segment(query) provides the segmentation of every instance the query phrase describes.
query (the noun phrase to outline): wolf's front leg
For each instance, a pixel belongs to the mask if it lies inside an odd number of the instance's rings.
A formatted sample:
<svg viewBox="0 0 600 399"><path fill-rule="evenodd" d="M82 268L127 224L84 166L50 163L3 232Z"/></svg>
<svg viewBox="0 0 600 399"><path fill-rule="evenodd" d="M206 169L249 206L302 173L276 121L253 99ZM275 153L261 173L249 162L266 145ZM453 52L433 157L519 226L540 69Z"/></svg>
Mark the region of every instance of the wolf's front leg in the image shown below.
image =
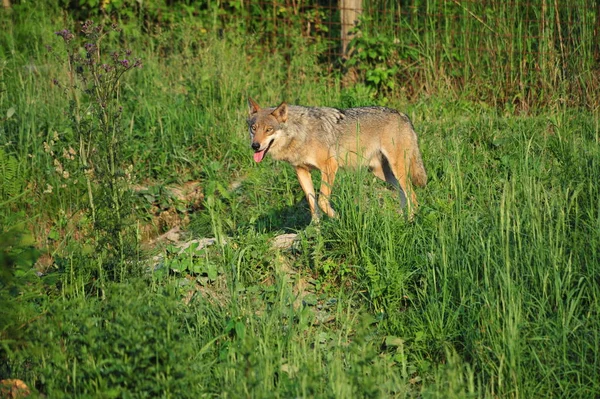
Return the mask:
<svg viewBox="0 0 600 399"><path fill-rule="evenodd" d="M296 169L297 176L301 186L305 194L310 209L311 215L314 220L318 220L318 216L316 212L317 204L316 194L315 193L311 175L309 170L303 167L298 166L294 169Z"/></svg>

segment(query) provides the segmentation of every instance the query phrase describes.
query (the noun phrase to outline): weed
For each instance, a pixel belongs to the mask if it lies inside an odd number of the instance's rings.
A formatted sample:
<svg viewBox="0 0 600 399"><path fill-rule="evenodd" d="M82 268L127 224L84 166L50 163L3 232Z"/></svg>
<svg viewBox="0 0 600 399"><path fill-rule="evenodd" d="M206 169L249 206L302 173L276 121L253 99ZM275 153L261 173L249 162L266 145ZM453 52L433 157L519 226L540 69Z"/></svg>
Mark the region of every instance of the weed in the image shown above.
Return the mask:
<svg viewBox="0 0 600 399"><path fill-rule="evenodd" d="M88 201L87 206L94 229L99 279L122 280L130 271L126 268L127 260L136 254L136 239L130 218L132 214L130 182L132 170L123 166L122 152L123 116L121 81L124 74L142 65L140 59L133 59L131 50L114 50L107 54L104 43L109 40L110 33L119 33L115 24L109 30L89 20L81 24L80 36L66 29L54 33L65 41L67 70L64 82L55 79L55 86L62 87L69 100L68 114L79 146L78 150L68 149L67 158L73 159L77 154L78 170L86 184ZM57 173L68 179L68 173L56 158L54 162Z"/></svg>

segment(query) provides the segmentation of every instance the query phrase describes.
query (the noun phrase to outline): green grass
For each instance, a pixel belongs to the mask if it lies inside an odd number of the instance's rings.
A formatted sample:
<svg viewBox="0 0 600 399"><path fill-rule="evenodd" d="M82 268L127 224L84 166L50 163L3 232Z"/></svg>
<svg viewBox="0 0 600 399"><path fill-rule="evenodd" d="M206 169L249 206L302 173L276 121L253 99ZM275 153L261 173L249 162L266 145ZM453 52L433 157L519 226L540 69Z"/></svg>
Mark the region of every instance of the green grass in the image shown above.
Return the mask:
<svg viewBox="0 0 600 399"><path fill-rule="evenodd" d="M399 196L365 171L339 174L332 199L340 218L313 225L293 168L269 158L257 165L252 161L245 125L247 94L266 104L276 104L284 98L295 104L339 106L369 102L357 89L340 89L336 77L323 71L309 49L299 47L291 59L264 52L260 44L237 36L211 37L186 20L161 34L123 38L142 58L145 66L125 79L121 93L124 110L123 164L133 164L134 185L156 187L148 202L138 194L133 219L140 232L154 222L153 237L169 229L157 222L159 212L172 211L178 220L188 218L181 240L214 237L222 241L195 254L157 245L122 264L118 278L105 275L100 255L91 252L99 240L85 208L86 187L55 172L55 159L74 172L77 165L62 158L63 150L75 145L62 92L51 81L65 72L43 44L61 47L52 32L63 28L49 22L53 11L41 9L31 23L18 24L18 16L2 14L2 25L11 28L0 39L6 58L1 64L0 116L13 106L17 113L0 123L0 170L7 171L0 180L0 265L0 379L21 379L38 394L52 397L356 397L497 398L599 397L600 358L600 189L600 125L597 112L555 104L516 117L509 109L469 101L469 93L453 102L425 97L408 103L401 94L388 97L389 104L407 113L415 124L429 177L428 187L417 191L421 207L412 221L399 212ZM204 192L201 206L192 209L160 188L198 180ZM277 234L298 232L298 241L291 250L273 250L270 242ZM38 278L31 258L51 259ZM188 265L193 272L173 273L175 263ZM135 276L133 271L150 267L154 271Z"/></svg>

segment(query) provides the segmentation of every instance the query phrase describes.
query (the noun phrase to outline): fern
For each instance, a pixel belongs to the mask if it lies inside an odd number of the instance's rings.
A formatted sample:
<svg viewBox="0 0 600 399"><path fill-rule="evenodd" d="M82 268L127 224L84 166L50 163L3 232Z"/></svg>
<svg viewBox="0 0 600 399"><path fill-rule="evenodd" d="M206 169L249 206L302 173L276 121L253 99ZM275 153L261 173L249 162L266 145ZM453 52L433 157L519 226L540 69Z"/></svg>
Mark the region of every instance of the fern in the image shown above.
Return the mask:
<svg viewBox="0 0 600 399"><path fill-rule="evenodd" d="M21 193L22 188L24 185L24 177L19 174L19 163L16 157L6 154L4 150L0 148L0 199L4 201L16 196Z"/></svg>
<svg viewBox="0 0 600 399"><path fill-rule="evenodd" d="M381 283L381 275L376 265L372 263L371 259L367 256L365 259L365 263L364 268L365 273L368 278L369 286L368 288L371 300L375 300L380 297L383 291L383 286Z"/></svg>

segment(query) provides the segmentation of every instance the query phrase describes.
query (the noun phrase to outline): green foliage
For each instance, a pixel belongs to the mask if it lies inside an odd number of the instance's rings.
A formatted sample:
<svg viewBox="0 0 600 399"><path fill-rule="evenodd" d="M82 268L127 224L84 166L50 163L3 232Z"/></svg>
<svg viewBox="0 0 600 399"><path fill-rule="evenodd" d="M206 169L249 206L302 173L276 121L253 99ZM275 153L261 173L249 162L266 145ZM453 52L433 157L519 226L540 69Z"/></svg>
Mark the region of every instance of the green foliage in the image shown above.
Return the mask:
<svg viewBox="0 0 600 399"><path fill-rule="evenodd" d="M21 193L25 185L26 177L22 172L20 167L19 162L15 156L8 154L0 147L0 201L3 202L7 201Z"/></svg>
<svg viewBox="0 0 600 399"><path fill-rule="evenodd" d="M396 44L393 37L379 34L373 34L366 30L361 30L361 24L367 24L368 18L364 18L360 25L354 29L354 37L349 45L349 58L346 62L347 68L353 68L358 74L362 76L367 86L372 88L380 98L383 98L395 89L397 81L397 75L399 71L399 58Z"/></svg>
<svg viewBox="0 0 600 399"><path fill-rule="evenodd" d="M5 216L0 233L0 321L0 372L0 376L9 375L11 371L9 360L13 351L17 351L26 344L25 331L23 327L27 324L29 320L38 314L44 293L40 286L39 279L31 268L39 255L39 251L34 248L31 234L23 228L27 219L22 213Z"/></svg>
<svg viewBox="0 0 600 399"><path fill-rule="evenodd" d="M218 277L219 271L218 265L213 262L209 257L205 249L199 251L194 246L190 246L184 250L180 250L172 246L166 247L168 257L165 266L174 273L191 275L197 277L197 281L204 284L215 281Z"/></svg>
<svg viewBox="0 0 600 399"><path fill-rule="evenodd" d="M113 285L107 291L105 300L83 299L55 302L44 315L29 327L27 336L29 351L35 354L35 358L22 358L29 363L25 371L32 375L34 384L41 390L54 397L89 396L118 397L158 396L197 397L190 388L198 386L210 377L209 365L200 361L204 355L200 349L206 344L202 338L218 328L218 321L198 307L195 314L191 312L182 312L182 305L171 287L157 292L146 292L150 288L138 282L125 285ZM199 328L205 328L205 332L193 339L188 335Z"/></svg>

